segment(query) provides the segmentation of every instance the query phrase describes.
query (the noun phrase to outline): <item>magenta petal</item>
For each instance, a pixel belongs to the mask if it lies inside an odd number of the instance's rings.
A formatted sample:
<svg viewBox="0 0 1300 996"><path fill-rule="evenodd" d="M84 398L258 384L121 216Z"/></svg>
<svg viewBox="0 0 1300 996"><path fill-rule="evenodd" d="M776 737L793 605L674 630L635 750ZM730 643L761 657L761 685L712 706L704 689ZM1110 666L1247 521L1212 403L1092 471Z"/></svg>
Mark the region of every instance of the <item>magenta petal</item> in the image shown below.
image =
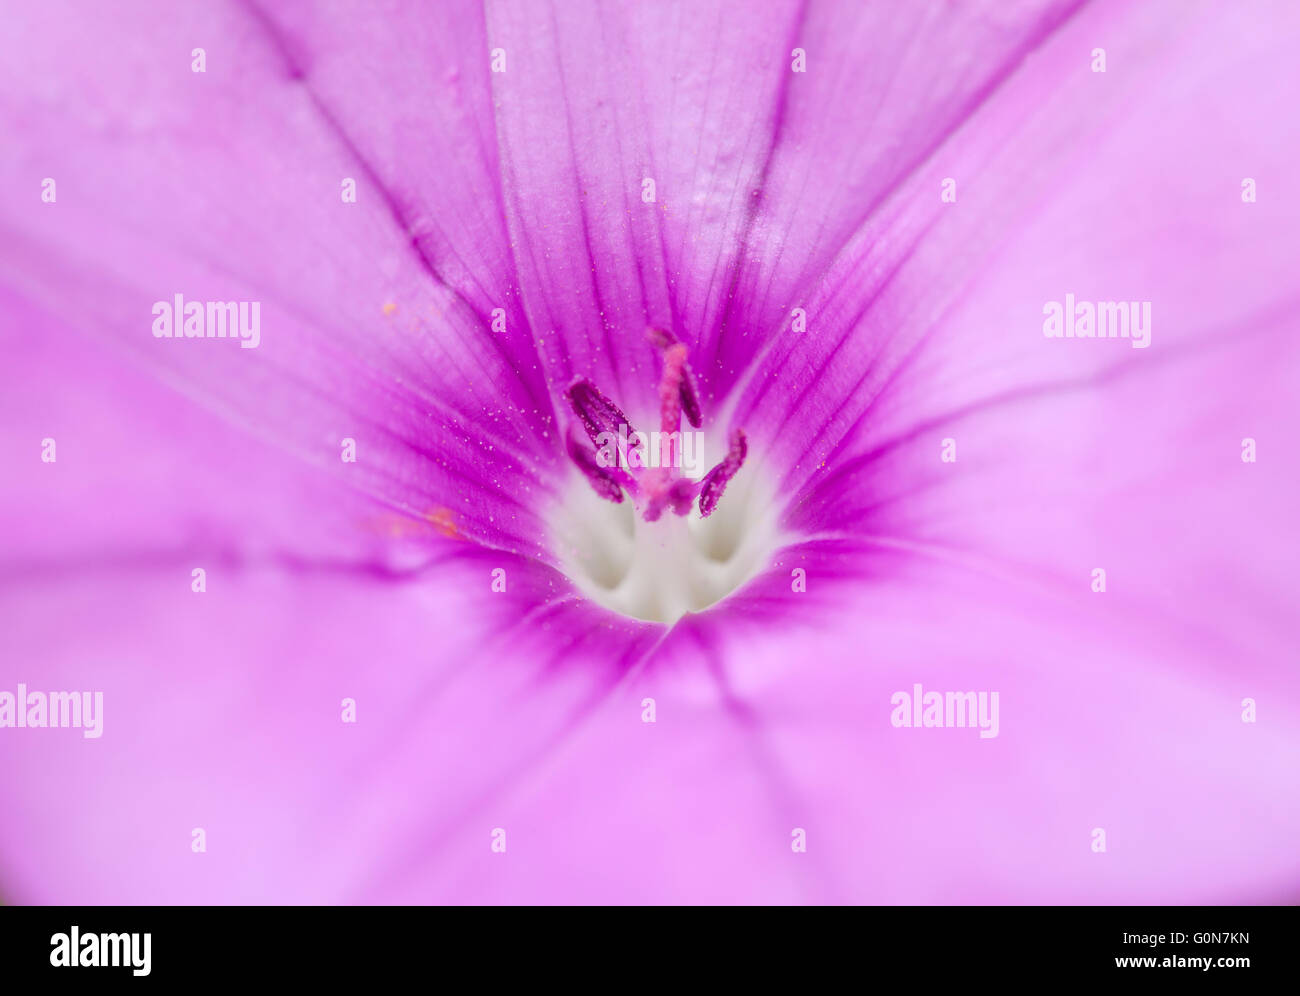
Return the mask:
<svg viewBox="0 0 1300 996"><path fill-rule="evenodd" d="M0 42L6 74L47 83L27 104L8 104L6 132L17 136L0 165L0 180L24 191L36 176L58 178L58 202L10 198L0 205L0 264L8 284L73 331L93 336L151 369L193 399L298 458L325 468L400 516L451 515L461 536L545 557L536 507L567 469L529 331L512 302L507 269L483 266L476 283L446 261L452 244L490 260L492 240L505 240L498 210L475 203L498 221L495 230L439 202L389 188L387 176L410 161L405 149L363 152L358 143L380 138L347 131L352 114L313 92L273 27L239 6L158 13L139 6L117 12L90 3L74 19L36 4L23 7ZM178 295L189 301L239 301L259 304L260 344L162 339L151 336L152 306ZM496 174L490 154L476 165L458 147L477 144L471 116L483 99L480 89L448 81L426 108L467 130L439 136L447 163L455 161L464 207ZM207 44L210 72L192 74L188 54L197 37ZM346 466L339 456L345 439L356 441L357 461ZM356 203L342 199L345 178L357 181ZM421 220L427 213L453 229L439 234ZM444 180L441 160L426 167Z"/></svg>
<svg viewBox="0 0 1300 996"><path fill-rule="evenodd" d="M1069 59L1111 20L1107 11L1086 9L1043 41L1040 54L1015 73L951 135L934 162L909 174L890 199L866 220L807 299L807 331L783 330L744 379L734 418L801 507L800 526L832 529L835 503L813 496L821 482L843 481L882 455L915 456L923 474L935 469L939 444L967 414L1024 404L1071 404L1070 391L1103 389L1125 378L1140 383L1165 358L1186 356L1212 343L1239 356L1280 354L1295 314L1287 246L1300 221L1300 204L1286 196L1262 212L1241 200L1242 177L1285 170L1300 137L1277 74L1300 83L1300 73L1281 55L1287 44L1225 8L1190 34L1164 31L1164 10L1125 10L1110 57L1137 62L1143 71L1116 75L1075 71ZM1150 349L1133 349L1128 342L1065 342L1043 337L1044 305L1069 293L1083 301L1151 301L1158 326ZM1177 372L1159 374L1165 400L1196 420L1207 389ZM1205 108L1227 108L1232 92L1245 103L1229 136L1204 126ZM1225 410L1250 399L1252 383L1236 377L1216 386ZM1075 414L1051 431L1088 431L1093 422ZM1106 443L1123 460L1144 458L1121 438ZM958 179L956 203L940 200L945 177ZM1208 67L1189 79L1167 67L1185 63ZM885 487L902 491L912 480L893 472ZM1096 416L1119 415L1112 403L1102 402ZM1040 111L1048 94L1053 112Z"/></svg>
<svg viewBox="0 0 1300 996"><path fill-rule="evenodd" d="M414 888L428 901L475 901L505 872L489 849L504 797L525 792L627 669L655 643L654 627L606 624L555 583L555 573L515 558L484 554L440 561L414 581L348 572L212 565L205 594L190 592L188 560L171 560L133 571L83 571L75 578L5 586L6 624L0 636L0 689L91 689L103 692L103 733L87 740L78 729L4 730L6 737L33 735L31 750L6 750L0 792L0 872L8 901L91 903L391 902ZM192 851L193 829L206 831L206 852ZM491 590L497 569L504 571L505 593ZM349 699L355 704L355 722L344 721ZM528 852L523 835L510 846Z"/></svg>
<svg viewBox="0 0 1300 996"><path fill-rule="evenodd" d="M546 902L561 893L572 902L910 903L1228 903L1253 896L1282 901L1295 889L1293 844L1300 822L1296 792L1281 791L1300 751L1293 681L1243 661L1235 677L1205 680L1217 656L1193 634L1157 649L1121 603L1100 604L1085 590L1070 603L1025 585L898 553L889 579L844 599L813 575L798 608L790 607L788 571L708 616L683 624L662 648L663 667L641 670L583 725L533 790L505 798L493 816L528 840L528 856L506 874L480 879L476 895L486 902ZM891 725L891 697L918 684L927 690L999 692L999 735L981 739L978 729L905 729ZM1255 728L1239 720L1243 683L1275 703L1277 722ZM1099 825L1110 835L1107 854L1093 853L1090 834ZM1163 667L1150 655L1177 648L1180 667ZM786 605L782 632L769 625L773 602ZM418 879L405 883L399 897L414 901L422 896ZM456 852L473 863L481 841L470 838ZM791 851L793 831L806 832L807 853ZM647 699L655 702L656 722L641 722ZM1222 859L1196 863L1208 851Z"/></svg>
<svg viewBox="0 0 1300 996"><path fill-rule="evenodd" d="M81 336L0 288L0 305L15 332L0 339L6 359L0 372L0 453L8 470L0 494L0 531L4 536L3 574L8 583L82 570L137 569L174 555L196 556L206 563L279 562L326 565L387 563L393 532L439 538L436 530L378 506L343 487L329 473L306 465L187 399L101 343ZM48 439L53 462L43 460Z"/></svg>

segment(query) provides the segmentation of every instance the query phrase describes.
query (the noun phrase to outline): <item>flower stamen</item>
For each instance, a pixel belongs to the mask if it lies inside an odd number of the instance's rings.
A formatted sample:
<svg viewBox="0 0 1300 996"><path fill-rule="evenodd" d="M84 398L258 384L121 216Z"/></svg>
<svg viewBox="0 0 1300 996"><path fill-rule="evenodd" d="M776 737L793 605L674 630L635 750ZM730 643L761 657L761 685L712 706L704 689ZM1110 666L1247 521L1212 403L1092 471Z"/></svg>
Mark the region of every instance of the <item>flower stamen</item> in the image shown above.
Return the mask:
<svg viewBox="0 0 1300 996"><path fill-rule="evenodd" d="M700 486L699 504L701 515L707 517L715 508L723 493L727 483L740 469L747 453L747 440L743 430L737 429L731 433L728 455L706 475Z"/></svg>
<svg viewBox="0 0 1300 996"><path fill-rule="evenodd" d="M567 453L600 497L621 504L624 490L631 494L646 521L657 521L667 508L679 516L687 516L698 497L701 517L707 517L715 509L728 481L741 469L748 448L744 432L736 428L730 435L728 455L698 482L678 474L682 415L696 429L703 423L698 391L688 361L688 348L667 330L649 329L646 338L662 353L663 369L659 384L660 422L658 466L647 466L641 435L633 430L623 412L585 377L577 377L565 392L572 408L595 450L589 449L576 425L571 423L566 440ZM620 461L640 472L613 465Z"/></svg>
<svg viewBox="0 0 1300 996"><path fill-rule="evenodd" d="M599 438L603 432L618 435L621 425L626 433L633 432L625 414L586 378L579 377L571 384L566 393L571 405L592 443L599 448L602 444ZM630 448L637 448L640 440L632 434Z"/></svg>

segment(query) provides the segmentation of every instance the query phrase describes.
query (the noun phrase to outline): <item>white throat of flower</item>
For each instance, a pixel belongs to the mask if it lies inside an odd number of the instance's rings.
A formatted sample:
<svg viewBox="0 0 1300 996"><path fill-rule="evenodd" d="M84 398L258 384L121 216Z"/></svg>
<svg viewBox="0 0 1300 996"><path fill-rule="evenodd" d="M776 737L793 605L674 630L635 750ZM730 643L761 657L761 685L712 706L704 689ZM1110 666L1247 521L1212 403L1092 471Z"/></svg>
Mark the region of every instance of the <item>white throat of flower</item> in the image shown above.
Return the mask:
<svg viewBox="0 0 1300 996"><path fill-rule="evenodd" d="M657 521L644 521L631 502L614 503L604 500L576 473L564 501L556 508L552 518L552 539L563 570L585 597L614 612L637 619L672 624L688 613L702 611L736 591L767 567L782 544L772 503L757 485L754 472L746 468L729 484L725 498L707 518L694 511L685 516L666 515Z"/></svg>

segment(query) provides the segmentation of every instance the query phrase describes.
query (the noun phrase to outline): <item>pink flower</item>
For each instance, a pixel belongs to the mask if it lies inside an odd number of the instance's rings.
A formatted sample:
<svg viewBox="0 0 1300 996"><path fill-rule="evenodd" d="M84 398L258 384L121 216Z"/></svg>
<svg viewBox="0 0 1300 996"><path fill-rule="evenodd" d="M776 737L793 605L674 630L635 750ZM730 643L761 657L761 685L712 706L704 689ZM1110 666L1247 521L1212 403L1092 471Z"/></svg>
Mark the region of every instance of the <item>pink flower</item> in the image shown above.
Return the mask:
<svg viewBox="0 0 1300 996"><path fill-rule="evenodd" d="M1296 677L1296 290L1297 10L1288 3L519 3L494 4L14 5L3 35L0 259L3 588L0 675L0 893L15 902L1261 902L1295 894L1300 826L1300 690ZM52 720L79 693L101 693L96 729ZM699 468L637 466L629 450L680 456L698 445ZM602 445L622 427L696 436Z"/></svg>

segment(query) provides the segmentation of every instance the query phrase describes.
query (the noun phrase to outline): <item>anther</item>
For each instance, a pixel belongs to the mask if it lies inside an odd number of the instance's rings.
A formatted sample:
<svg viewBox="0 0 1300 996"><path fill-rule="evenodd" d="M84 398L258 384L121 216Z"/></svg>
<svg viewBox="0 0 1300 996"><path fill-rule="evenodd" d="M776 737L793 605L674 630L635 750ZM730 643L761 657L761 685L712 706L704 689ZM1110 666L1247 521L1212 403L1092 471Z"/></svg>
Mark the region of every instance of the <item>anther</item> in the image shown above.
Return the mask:
<svg viewBox="0 0 1300 996"><path fill-rule="evenodd" d="M568 455L600 496L618 504L626 490L637 502L645 521L657 521L666 509L685 517L698 497L700 514L707 517L716 507L729 480L741 469L747 452L746 436L739 428L730 433L728 455L699 482L680 476L675 445L679 447L682 414L695 429L703 424L699 395L688 361L688 349L669 330L649 329L646 337L661 353L664 368L659 382L660 438L657 466L647 465L645 453L634 461L626 458L643 444L641 435L631 428L624 413L586 378L577 377L565 393L583 429L571 423L565 439ZM582 438L583 430L597 450L590 449ZM609 465L611 453L621 462L618 466ZM626 467L642 467L638 473Z"/></svg>
<svg viewBox="0 0 1300 996"><path fill-rule="evenodd" d="M702 412L696 387L689 365L683 361L678 379L678 393L682 412L693 427L698 428L702 425ZM647 334L650 342L666 354L669 350L681 344L671 331L651 328Z"/></svg>
<svg viewBox="0 0 1300 996"><path fill-rule="evenodd" d="M737 429L732 432L727 456L708 473L701 482L699 498L699 508L702 516L707 517L715 508L725 489L727 482L740 470L747 453L747 441L743 430Z"/></svg>
<svg viewBox="0 0 1300 996"><path fill-rule="evenodd" d="M566 447L569 457L584 475L597 493L602 497L615 503L621 503L623 499L623 488L627 488L629 492L635 494L637 488L635 480L626 471L602 466L597 453L588 446L576 424L571 423L566 439Z"/></svg>
<svg viewBox="0 0 1300 996"><path fill-rule="evenodd" d="M630 447L635 448L639 443L624 413L586 378L579 377L574 380L566 392L572 407L582 424L593 445L601 446L600 434L608 432L618 436L621 425L632 440Z"/></svg>

